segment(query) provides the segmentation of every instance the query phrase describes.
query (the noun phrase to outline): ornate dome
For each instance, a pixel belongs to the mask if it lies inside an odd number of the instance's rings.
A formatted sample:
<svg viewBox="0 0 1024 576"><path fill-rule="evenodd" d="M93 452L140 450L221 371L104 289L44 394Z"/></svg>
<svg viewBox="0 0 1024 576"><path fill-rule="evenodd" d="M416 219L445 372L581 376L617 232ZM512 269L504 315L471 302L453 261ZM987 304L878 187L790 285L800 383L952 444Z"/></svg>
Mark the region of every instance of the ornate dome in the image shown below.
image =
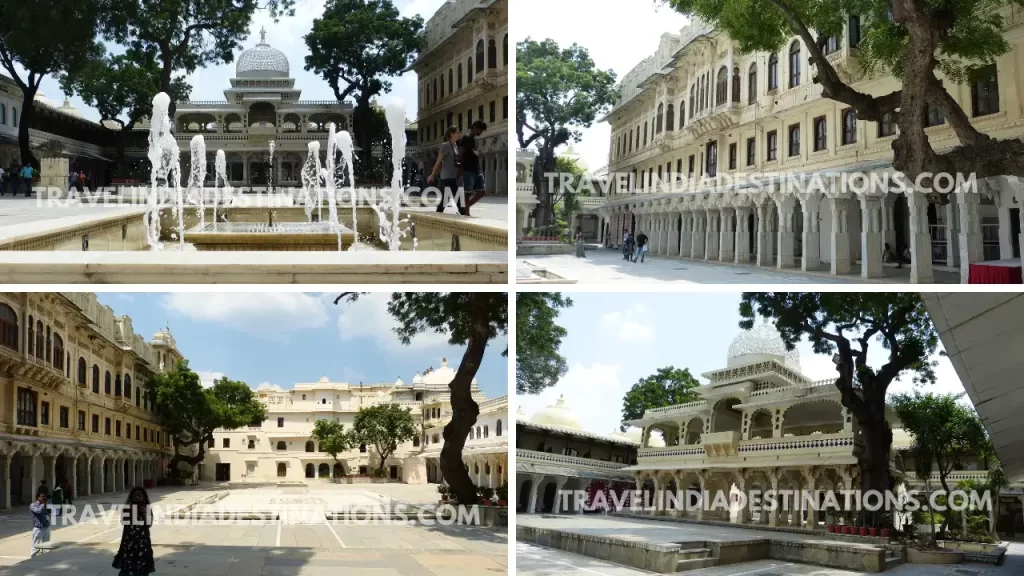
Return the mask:
<svg viewBox="0 0 1024 576"><path fill-rule="evenodd" d="M534 424L550 426L582 431L582 426L578 418L573 411L565 406L564 397L561 395L555 404L535 413L531 421Z"/></svg>
<svg viewBox="0 0 1024 576"><path fill-rule="evenodd" d="M241 53L236 64L236 77L241 78L270 78L289 77L290 71L290 63L284 53L272 47L265 42L266 32L264 28L261 32L261 42L254 47L246 50Z"/></svg>
<svg viewBox="0 0 1024 576"><path fill-rule="evenodd" d="M733 340L728 349L728 363L730 367L739 363L733 360L748 355L768 355L782 357L789 366L795 369L800 370L800 361L799 354L796 349L788 351L778 331L773 324L766 321L757 322L750 330L741 331Z"/></svg>

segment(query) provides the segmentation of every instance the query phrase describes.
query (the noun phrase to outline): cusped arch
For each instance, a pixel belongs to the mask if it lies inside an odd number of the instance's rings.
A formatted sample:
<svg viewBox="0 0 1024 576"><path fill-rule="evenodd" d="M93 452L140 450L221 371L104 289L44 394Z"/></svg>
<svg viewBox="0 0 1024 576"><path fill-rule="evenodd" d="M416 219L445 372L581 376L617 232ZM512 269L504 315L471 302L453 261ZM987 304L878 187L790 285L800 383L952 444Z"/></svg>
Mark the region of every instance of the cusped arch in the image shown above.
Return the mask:
<svg viewBox="0 0 1024 576"><path fill-rule="evenodd" d="M824 434L831 434L841 432L845 426L843 418L844 410L840 400L836 398L822 398L794 404L785 409L782 414L782 436L805 436L817 433Z"/></svg>
<svg viewBox="0 0 1024 576"><path fill-rule="evenodd" d="M702 416L695 416L690 419L686 425L686 431L684 439L684 445L695 445L700 443L700 439L704 429L705 421Z"/></svg>
<svg viewBox="0 0 1024 576"><path fill-rule="evenodd" d="M773 437L774 423L774 416L772 410L765 408L759 408L750 415L748 423L748 435L749 439L768 439Z"/></svg>
<svg viewBox="0 0 1024 576"><path fill-rule="evenodd" d="M726 397L718 400L714 405L712 409L710 421L710 429L711 433L733 431L740 432L742 428L742 413L734 408L743 401L735 397Z"/></svg>

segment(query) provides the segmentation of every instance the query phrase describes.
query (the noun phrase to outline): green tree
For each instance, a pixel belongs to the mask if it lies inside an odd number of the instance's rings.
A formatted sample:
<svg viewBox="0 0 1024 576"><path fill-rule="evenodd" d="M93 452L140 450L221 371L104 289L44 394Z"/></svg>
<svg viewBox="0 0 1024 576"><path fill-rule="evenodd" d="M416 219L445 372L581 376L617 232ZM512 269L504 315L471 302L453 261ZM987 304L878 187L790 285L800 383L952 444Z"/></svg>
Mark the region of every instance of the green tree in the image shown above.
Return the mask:
<svg viewBox="0 0 1024 576"><path fill-rule="evenodd" d="M413 420L410 408L403 407L397 404L383 404L359 409L353 422L354 436L362 443L373 446L376 450L379 457L377 475L382 476L386 466L386 461L397 449L399 444L410 441L419 435L419 430Z"/></svg>
<svg viewBox="0 0 1024 576"><path fill-rule="evenodd" d="M112 129L117 143L117 162L119 166L125 162L125 148L135 126L143 118L151 115L153 95L161 91L161 70L154 55L141 53L135 49L130 49L121 55L101 54L92 60L76 75L61 74L61 88L68 94L78 94L86 104L94 107L99 112L101 122L112 121L119 125L119 129ZM173 102L187 100L192 89L183 76L172 79L170 95Z"/></svg>
<svg viewBox="0 0 1024 576"><path fill-rule="evenodd" d="M345 429L344 424L330 420L317 420L312 433L312 438L318 442L319 446L319 451L327 453L333 458L336 463L341 463L338 459L338 455L354 448L358 444L355 440L353 431Z"/></svg>
<svg viewBox="0 0 1024 576"><path fill-rule="evenodd" d="M353 116L355 143L369 155L373 145L373 111L370 104L374 96L392 91L392 83L386 78L402 73L425 45L425 39L421 34L424 20L418 15L411 18L403 18L390 0L329 0L321 17L314 20L312 31L304 37L310 53L305 60L305 69L320 74L333 90L339 102L352 94L357 104Z"/></svg>
<svg viewBox="0 0 1024 576"><path fill-rule="evenodd" d="M516 393L521 394L536 394L554 385L567 371L567 360L559 352L562 342L567 333L566 329L556 323L560 309L572 306L572 300L560 293L536 292L517 292L516 297L517 316L516 337L517 346L516 363Z"/></svg>
<svg viewBox="0 0 1024 576"><path fill-rule="evenodd" d="M893 435L885 416L887 391L890 384L902 375L910 373L915 382L934 383L936 361L932 360L938 346L938 335L918 293L782 293L744 293L740 304L741 328L750 330L758 316L772 320L787 348L792 350L803 337L808 339L815 353L832 355L837 369L836 388L840 391L843 405L855 419L859 432L858 464L861 471L861 490L890 490L889 459ZM869 346L876 342L889 354L886 362L877 368L868 364Z"/></svg>
<svg viewBox="0 0 1024 576"><path fill-rule="evenodd" d="M580 185L586 172L575 159L559 156L556 160L556 172L560 175L553 196L555 226L560 234L566 234L571 239L575 236L575 230L572 226L573 218L579 209L578 202L578 194L588 194L588 190L580 190ZM567 174L569 178L562 179L561 174Z"/></svg>
<svg viewBox="0 0 1024 576"><path fill-rule="evenodd" d="M913 435L915 445L925 446L925 453L930 455L939 476L939 481L947 496L951 491L947 481L948 474L963 463L966 459L984 453L988 441L983 427L976 413L958 401L964 395L937 395L915 391L911 394L899 394L892 397L890 402L905 429ZM949 517L948 513L942 529L947 527Z"/></svg>
<svg viewBox="0 0 1024 576"><path fill-rule="evenodd" d="M679 369L672 366L657 369L656 373L638 380L625 395L623 399L622 420L633 420L642 418L645 412L652 409L687 403L698 400L698 396L694 389L702 384L693 376L688 369ZM623 425L620 430L625 431L627 427Z"/></svg>
<svg viewBox="0 0 1024 576"><path fill-rule="evenodd" d="M598 115L610 108L619 96L614 87L616 79L615 72L598 70L586 49L575 44L563 50L551 39L540 42L528 39L517 44L517 68L516 72L517 92L516 127L519 146L524 149L537 146L538 154L533 178L538 197L536 217L539 228L549 226L554 216L555 198L545 175L556 170L555 149L564 144L581 141L581 128L590 127Z"/></svg>
<svg viewBox="0 0 1024 576"><path fill-rule="evenodd" d="M105 36L132 51L155 59L160 71L158 87L160 91L170 94L174 91L174 73L189 74L200 68L221 63L230 63L248 36L253 17L258 10L266 11L276 22L280 16L293 16L295 0L103 0L112 6L102 14ZM175 107L173 98L170 113L174 115Z"/></svg>
<svg viewBox="0 0 1024 576"><path fill-rule="evenodd" d="M777 52L794 36L798 36L806 47L814 74L813 81L822 86L822 95L856 109L858 119L877 123L890 113L900 130L893 146L895 168L913 180L923 173L976 173L978 178L1005 174L1024 175L1024 142L1014 139L998 141L978 131L936 74L940 73L951 86L976 80L983 68L1011 50L1003 35L1005 22L999 11L1021 3L1017 0L669 0L669 4L685 15L702 18L723 30L745 51ZM862 40L858 48L866 72L880 69L891 74L902 83L901 89L887 94L874 95L852 87L861 76L860 70L837 70L823 50L829 37L842 37L843 26L851 16L862 17ZM955 132L961 146L940 153L935 150L926 133L928 109L941 110Z"/></svg>
<svg viewBox="0 0 1024 576"><path fill-rule="evenodd" d="M158 421L173 441L174 455L168 463L168 470L175 472L182 461L192 467L204 460L208 443L213 441L213 432L218 429L232 430L249 425L259 425L266 417L266 411L249 386L240 381L233 381L225 377L214 381L212 388L203 388L199 376L189 368L188 361L182 360L170 371L157 374L147 382L147 392L152 400L152 408ZM190 455L181 451L195 445L194 454Z"/></svg>
<svg viewBox="0 0 1024 576"><path fill-rule="evenodd" d="M443 433L444 441L440 457L441 472L460 503L477 502L477 491L462 460L462 454L469 432L474 427L480 408L472 397L472 382L478 370L488 343L497 336L507 334L508 312L508 294L487 292L412 292L392 294L388 307L388 313L400 323L395 332L402 343L408 345L417 334L431 332L447 335L449 344L456 346L465 346L465 351L455 375L449 385L452 416ZM343 293L334 302L353 301L359 297L359 293ZM502 354L507 356L507 348Z"/></svg>
<svg viewBox="0 0 1024 576"><path fill-rule="evenodd" d="M21 0L0 0L0 64L21 90L20 118L15 118L19 129L19 145L22 164L38 168L39 164L30 147L29 132L34 121L35 97L44 78L62 73L72 76L77 75L90 59L102 53L103 47L97 40L99 16L106 7L106 0L35 0L28 2ZM53 26L53 30L46 30L46 26ZM19 72L19 67L26 72Z"/></svg>

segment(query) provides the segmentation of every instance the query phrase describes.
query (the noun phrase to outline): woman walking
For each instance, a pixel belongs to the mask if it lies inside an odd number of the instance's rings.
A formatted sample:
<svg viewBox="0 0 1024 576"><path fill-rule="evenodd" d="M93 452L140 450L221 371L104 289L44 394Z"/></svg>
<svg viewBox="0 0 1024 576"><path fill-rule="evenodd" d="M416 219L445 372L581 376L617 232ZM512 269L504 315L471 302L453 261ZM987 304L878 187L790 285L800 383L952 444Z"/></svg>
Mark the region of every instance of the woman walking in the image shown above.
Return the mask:
<svg viewBox="0 0 1024 576"><path fill-rule="evenodd" d="M119 549L111 566L120 570L119 576L144 576L156 572L150 535L150 528L152 524L152 518L149 508L150 503L147 492L142 487L135 487L130 492L125 506L122 510L122 518L123 530Z"/></svg>
<svg viewBox="0 0 1024 576"><path fill-rule="evenodd" d="M578 258L585 258L585 246L581 227L577 227L575 237L576 247L576 251L575 256Z"/></svg>
<svg viewBox="0 0 1024 576"><path fill-rule="evenodd" d="M461 197L462 203L456 194L459 188L459 178L461 171L461 163L458 143L460 132L456 126L450 126L445 133L445 141L440 148L437 160L431 174L427 180L428 184L433 184L440 171L440 187L442 191L441 197L436 211L441 214L447 206L449 199L454 199L459 214L466 216L465 199Z"/></svg>

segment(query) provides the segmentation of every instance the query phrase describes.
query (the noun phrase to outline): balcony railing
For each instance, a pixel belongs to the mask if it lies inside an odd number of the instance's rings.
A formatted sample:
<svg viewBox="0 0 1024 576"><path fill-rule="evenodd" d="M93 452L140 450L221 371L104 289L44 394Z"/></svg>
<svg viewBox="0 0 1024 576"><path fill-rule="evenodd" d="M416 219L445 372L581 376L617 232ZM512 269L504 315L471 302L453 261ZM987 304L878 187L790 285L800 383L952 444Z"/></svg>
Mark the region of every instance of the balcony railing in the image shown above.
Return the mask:
<svg viewBox="0 0 1024 576"><path fill-rule="evenodd" d="M739 440L740 432L730 431L702 435L700 445L672 446L640 449L638 453L640 458L693 457L701 459L709 455L715 456L744 454L753 452L790 451L808 450L852 452L854 442L852 433L848 432L768 439ZM734 447L736 454L731 454L727 451L730 446ZM714 454L709 454L707 446L712 446Z"/></svg>
<svg viewBox="0 0 1024 576"><path fill-rule="evenodd" d="M539 461L588 468L620 469L629 465L627 463L622 463L610 462L601 460L556 454L527 450L517 449L516 454L517 458L517 462L530 461Z"/></svg>

